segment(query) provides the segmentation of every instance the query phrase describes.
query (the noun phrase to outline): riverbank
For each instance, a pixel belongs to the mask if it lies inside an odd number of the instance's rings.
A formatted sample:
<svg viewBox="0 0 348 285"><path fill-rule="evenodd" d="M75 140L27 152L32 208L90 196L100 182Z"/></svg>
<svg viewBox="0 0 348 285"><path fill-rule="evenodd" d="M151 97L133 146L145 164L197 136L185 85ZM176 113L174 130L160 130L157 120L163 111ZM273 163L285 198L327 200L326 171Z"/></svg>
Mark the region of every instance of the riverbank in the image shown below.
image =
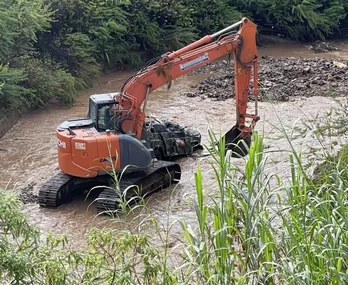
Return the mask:
<svg viewBox="0 0 348 285"><path fill-rule="evenodd" d="M17 110L10 110L7 115L1 118L0 119L0 140L6 133L6 132L10 130L18 121L22 116L21 115Z"/></svg>

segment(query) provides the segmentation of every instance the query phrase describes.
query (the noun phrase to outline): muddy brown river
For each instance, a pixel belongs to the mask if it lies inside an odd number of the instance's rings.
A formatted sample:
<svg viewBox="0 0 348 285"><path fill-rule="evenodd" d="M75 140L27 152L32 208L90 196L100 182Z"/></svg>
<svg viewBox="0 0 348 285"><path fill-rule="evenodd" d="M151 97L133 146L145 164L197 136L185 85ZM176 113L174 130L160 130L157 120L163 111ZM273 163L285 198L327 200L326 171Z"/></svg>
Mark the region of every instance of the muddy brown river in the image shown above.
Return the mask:
<svg viewBox="0 0 348 285"><path fill-rule="evenodd" d="M123 83L133 73L129 72L117 72L103 76L95 83L93 88L81 92L74 107L68 108L52 103L48 103L44 110L36 110L18 122L0 141L0 188L5 188L9 191L17 190L29 185L36 191L46 180L58 171L57 166L56 140L55 131L57 126L64 120L86 116L89 96L93 94L119 91ZM208 142L207 128L209 124L215 130L223 133L235 124L235 107L234 98L219 102L208 99L190 98L179 96L181 92L190 91L190 86L205 76L184 76L174 82L170 91L165 86L156 91L151 95L148 106L148 114L163 119L173 120L183 125L199 130L202 134L203 144ZM111 220L105 217L96 216L96 210L92 198L85 201L83 196L77 198L72 202L55 209L44 209L33 203L25 204L23 211L28 214L30 222L46 233L50 231L57 234L65 233L69 236L73 246L78 247L83 244L84 236L92 227L107 227L120 228L132 226L138 221L128 222L140 214L140 210L128 216L122 216L117 220ZM288 168L287 153L289 145L279 129L281 123L288 129L292 129L300 117L315 117L318 113L323 114L332 106L336 104L333 99L321 97L301 98L285 103L259 103L259 111L261 119L257 126L258 131L264 129L265 135L265 143L269 151L270 171L279 173L286 178L288 174ZM193 221L194 213L192 205L188 202L189 198L194 198L195 194L193 175L199 162L204 172L204 183L207 193L214 191L213 176L209 162L209 157L201 158L196 154L193 158L182 158L178 160L182 168L183 173L181 182L173 189L169 189L153 195L148 200L148 205L153 215L163 224L169 220L185 219ZM342 58L348 59L348 42L339 43L342 51L325 54L315 54L303 45L280 41L276 44L270 44L262 47L259 53L271 56L317 57L315 56ZM314 145L311 136L293 138L292 142L301 150L306 144ZM179 227L175 226L172 231L171 238L173 242L181 236ZM235 164L242 165L243 161L235 160ZM251 110L253 110L253 103L249 103Z"/></svg>

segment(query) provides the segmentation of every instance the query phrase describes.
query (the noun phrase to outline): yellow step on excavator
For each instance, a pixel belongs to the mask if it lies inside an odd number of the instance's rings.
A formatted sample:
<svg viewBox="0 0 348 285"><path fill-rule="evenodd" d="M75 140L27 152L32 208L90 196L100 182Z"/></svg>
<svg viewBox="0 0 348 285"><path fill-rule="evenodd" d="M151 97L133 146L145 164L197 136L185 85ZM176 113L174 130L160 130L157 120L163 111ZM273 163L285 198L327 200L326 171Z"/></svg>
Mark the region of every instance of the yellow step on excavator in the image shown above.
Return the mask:
<svg viewBox="0 0 348 285"><path fill-rule="evenodd" d="M169 52L150 62L125 82L120 92L90 96L88 118L65 121L57 128L56 132L58 143L58 160L60 172L44 184L39 191L39 204L43 207L56 207L71 200L79 189L90 189L95 186L105 186L96 200L98 212L111 211L117 209L117 199L119 194L127 190L127 197L138 195L142 196L167 187L171 184L179 182L181 175L180 165L174 162L159 160L153 148L148 148L149 130L146 126L146 109L147 103L153 91L177 78L205 65L228 54L233 54L236 109L236 122L231 129L225 134L226 148L231 149L236 156L243 156L247 154L247 149L244 144L238 143L242 140L250 145L252 131L259 118L257 114L258 79L257 65L258 55L256 45L257 26L246 17L242 20L216 33L204 37L174 52ZM255 98L255 114L247 113L248 96L252 72L253 70L253 94ZM113 177L109 175L110 171L122 175L121 181L116 185ZM186 144L181 139L178 144Z"/></svg>

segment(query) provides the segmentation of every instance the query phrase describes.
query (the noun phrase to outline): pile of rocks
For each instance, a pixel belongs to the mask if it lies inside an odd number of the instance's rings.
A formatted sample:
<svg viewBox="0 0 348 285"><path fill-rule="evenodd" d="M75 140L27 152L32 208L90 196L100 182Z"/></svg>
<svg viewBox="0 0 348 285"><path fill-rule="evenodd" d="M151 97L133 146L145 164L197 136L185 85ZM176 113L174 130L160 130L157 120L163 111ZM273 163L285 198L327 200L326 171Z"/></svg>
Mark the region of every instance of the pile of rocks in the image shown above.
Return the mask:
<svg viewBox="0 0 348 285"><path fill-rule="evenodd" d="M295 96L311 97L312 96L342 96L347 94L348 78L348 60L342 60L336 61L332 59L328 59L278 58L264 57L259 60L259 72L258 76L259 80L260 101L287 101ZM215 75L206 78L199 83L192 86L195 91L182 93L189 97L213 98L217 100L224 100L235 96L234 91L234 76L233 65L223 61L224 62L213 63L192 72L193 75L198 74L210 73ZM251 82L249 98L253 97L251 92L253 84Z"/></svg>

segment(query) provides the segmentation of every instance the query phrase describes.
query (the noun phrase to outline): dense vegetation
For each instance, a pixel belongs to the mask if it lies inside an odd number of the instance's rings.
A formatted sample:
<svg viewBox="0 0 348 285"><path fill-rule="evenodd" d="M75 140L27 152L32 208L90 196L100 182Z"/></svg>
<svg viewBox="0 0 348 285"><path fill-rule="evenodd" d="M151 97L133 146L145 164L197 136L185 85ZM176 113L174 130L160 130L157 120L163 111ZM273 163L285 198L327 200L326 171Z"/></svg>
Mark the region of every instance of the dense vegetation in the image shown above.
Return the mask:
<svg viewBox="0 0 348 285"><path fill-rule="evenodd" d="M147 59L178 48L205 34L213 32L240 19L242 15L252 18L259 26L261 32L269 32L300 40L313 40L339 34L348 10L348 2L344 0L254 0L245 1L235 0L202 0L197 6L197 1L189 0L35 0L28 1L13 0L5 0L0 2L0 34L1 38L0 53L0 112L4 112L10 108L25 108L39 106L52 97L56 97L66 104L73 104L78 88L89 86L93 77L97 76L100 71L108 68L137 66Z"/></svg>

